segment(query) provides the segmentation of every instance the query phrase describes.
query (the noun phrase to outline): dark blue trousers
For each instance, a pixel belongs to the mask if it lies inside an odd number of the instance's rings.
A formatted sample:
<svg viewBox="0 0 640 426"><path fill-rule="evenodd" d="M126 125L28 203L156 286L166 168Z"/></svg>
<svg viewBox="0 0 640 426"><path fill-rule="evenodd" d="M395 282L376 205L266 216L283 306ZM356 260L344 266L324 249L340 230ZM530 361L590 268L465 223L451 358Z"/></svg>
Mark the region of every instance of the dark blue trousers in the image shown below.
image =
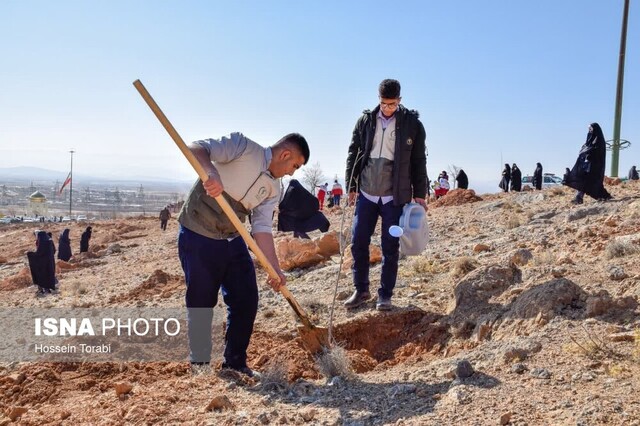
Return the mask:
<svg viewBox="0 0 640 426"><path fill-rule="evenodd" d="M231 368L241 368L246 366L246 353L252 332L258 305L258 291L254 266L246 245L242 238L238 237L230 241L212 239L201 235L181 226L178 239L179 256L184 273L187 288L186 295L186 305L188 309L188 333L190 349L190 361L195 362L209 362L211 358L212 344L212 326L213 308L217 303L220 288L227 307L227 320L225 338L224 363Z"/></svg>
<svg viewBox="0 0 640 426"><path fill-rule="evenodd" d="M369 291L369 246L379 215L382 219L381 234L381 242L383 259L381 277L381 286L378 290L379 295L385 297L391 297L396 283L399 255L399 239L390 235L388 231L390 226L399 224L399 220L402 213L403 206L394 206L393 201L386 204L372 202L360 194L357 200L356 209L353 226L352 246L351 250L354 260L352 268L354 284L358 291Z"/></svg>

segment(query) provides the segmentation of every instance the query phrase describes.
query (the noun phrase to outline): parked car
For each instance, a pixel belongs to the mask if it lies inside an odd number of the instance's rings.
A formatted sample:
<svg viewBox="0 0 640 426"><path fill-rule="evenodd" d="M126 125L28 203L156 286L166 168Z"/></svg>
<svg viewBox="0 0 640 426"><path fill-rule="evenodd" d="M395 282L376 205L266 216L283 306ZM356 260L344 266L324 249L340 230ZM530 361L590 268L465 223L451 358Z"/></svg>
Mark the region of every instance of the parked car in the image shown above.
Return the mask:
<svg viewBox="0 0 640 426"><path fill-rule="evenodd" d="M85 215L79 215L76 217L76 221L85 221L87 220L87 216Z"/></svg>
<svg viewBox="0 0 640 426"><path fill-rule="evenodd" d="M562 178L550 173L543 174L543 178L542 189L546 188L562 185ZM532 182L534 177L529 175L522 177L522 188L528 187L534 189Z"/></svg>

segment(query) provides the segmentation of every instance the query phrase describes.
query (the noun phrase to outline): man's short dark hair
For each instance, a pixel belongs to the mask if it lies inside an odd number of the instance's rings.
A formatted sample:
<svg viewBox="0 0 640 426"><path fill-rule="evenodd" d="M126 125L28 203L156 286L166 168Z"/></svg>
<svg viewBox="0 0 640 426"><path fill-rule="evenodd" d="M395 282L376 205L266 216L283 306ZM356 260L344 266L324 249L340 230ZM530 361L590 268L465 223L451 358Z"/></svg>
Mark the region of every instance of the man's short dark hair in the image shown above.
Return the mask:
<svg viewBox="0 0 640 426"><path fill-rule="evenodd" d="M379 88L379 96L382 98L392 99L396 99L400 97L401 86L398 80L392 79L385 79L380 83Z"/></svg>
<svg viewBox="0 0 640 426"><path fill-rule="evenodd" d="M305 159L304 164L306 165L308 162L310 154L310 150L307 142L305 138L301 134L297 133L290 133L281 138L274 146L294 146L298 149L300 153Z"/></svg>

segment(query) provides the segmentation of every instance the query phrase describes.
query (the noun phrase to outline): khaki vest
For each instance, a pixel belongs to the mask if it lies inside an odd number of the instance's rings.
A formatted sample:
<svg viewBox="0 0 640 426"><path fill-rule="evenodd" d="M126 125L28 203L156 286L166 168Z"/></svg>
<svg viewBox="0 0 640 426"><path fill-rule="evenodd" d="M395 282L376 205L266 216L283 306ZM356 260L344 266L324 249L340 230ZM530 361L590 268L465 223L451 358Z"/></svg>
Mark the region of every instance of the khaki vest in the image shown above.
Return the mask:
<svg viewBox="0 0 640 426"><path fill-rule="evenodd" d="M227 163L213 162L219 173L225 189L223 195L243 224L253 208L269 198L279 197L280 188L278 179L273 178L266 169L264 148L254 142L247 140L247 147L241 156ZM215 199L206 194L202 181L198 180L192 188L177 219L181 224L192 231L204 236L215 239L223 239L235 237L239 234Z"/></svg>

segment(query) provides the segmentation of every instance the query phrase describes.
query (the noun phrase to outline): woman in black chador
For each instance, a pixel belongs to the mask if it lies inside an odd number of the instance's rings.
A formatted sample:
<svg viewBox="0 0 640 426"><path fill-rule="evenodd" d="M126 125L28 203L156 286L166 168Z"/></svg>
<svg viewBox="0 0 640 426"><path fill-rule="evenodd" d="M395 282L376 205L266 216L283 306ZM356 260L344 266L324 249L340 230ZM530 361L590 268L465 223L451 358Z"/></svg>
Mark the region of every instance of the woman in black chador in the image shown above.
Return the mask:
<svg viewBox="0 0 640 426"><path fill-rule="evenodd" d="M538 162L535 170L533 175L532 184L535 188L535 189L540 190L542 189L543 177L543 169L542 164Z"/></svg>
<svg viewBox="0 0 640 426"><path fill-rule="evenodd" d="M70 230L67 227L63 232L59 238L58 253L58 259L68 262L72 256L72 252L71 247L69 235Z"/></svg>
<svg viewBox="0 0 640 426"><path fill-rule="evenodd" d="M293 231L295 237L309 239L310 237L305 233L319 229L323 233L328 231L330 224L328 220L319 209L319 202L317 198L303 187L297 180L292 179L279 205L278 224L278 230L286 232Z"/></svg>
<svg viewBox="0 0 640 426"><path fill-rule="evenodd" d="M502 178L499 184L499 186L503 191L504 192L508 192L509 190L509 184L511 176L511 169L509 165L505 163L505 167L502 172Z"/></svg>
<svg viewBox="0 0 640 426"><path fill-rule="evenodd" d="M457 188L462 189L468 189L468 178L466 174L463 169L460 169L455 179L456 179L457 183Z"/></svg>
<svg viewBox="0 0 640 426"><path fill-rule="evenodd" d="M50 293L55 289L56 278L55 280L55 272L53 246L49 237L45 231L38 231L37 235L36 246L36 252L31 251L27 252L28 260L33 283L39 287L39 294Z"/></svg>
<svg viewBox="0 0 640 426"><path fill-rule="evenodd" d="M519 192L521 191L522 177L521 172L516 163L513 163L511 170L511 191Z"/></svg>
<svg viewBox="0 0 640 426"><path fill-rule="evenodd" d="M577 161L569 173L564 175L563 184L577 190L576 197L572 202L575 204L582 204L585 193L595 199L600 200L608 200L612 198L605 188L603 183L605 170L606 156L606 148L604 135L600 127L597 123L592 123L589 128L586 142L581 147Z"/></svg>
<svg viewBox="0 0 640 426"><path fill-rule="evenodd" d="M92 227L90 226L86 228L86 230L82 233L81 237L80 246L80 252L88 252L89 246L89 241L91 237L92 233Z"/></svg>

